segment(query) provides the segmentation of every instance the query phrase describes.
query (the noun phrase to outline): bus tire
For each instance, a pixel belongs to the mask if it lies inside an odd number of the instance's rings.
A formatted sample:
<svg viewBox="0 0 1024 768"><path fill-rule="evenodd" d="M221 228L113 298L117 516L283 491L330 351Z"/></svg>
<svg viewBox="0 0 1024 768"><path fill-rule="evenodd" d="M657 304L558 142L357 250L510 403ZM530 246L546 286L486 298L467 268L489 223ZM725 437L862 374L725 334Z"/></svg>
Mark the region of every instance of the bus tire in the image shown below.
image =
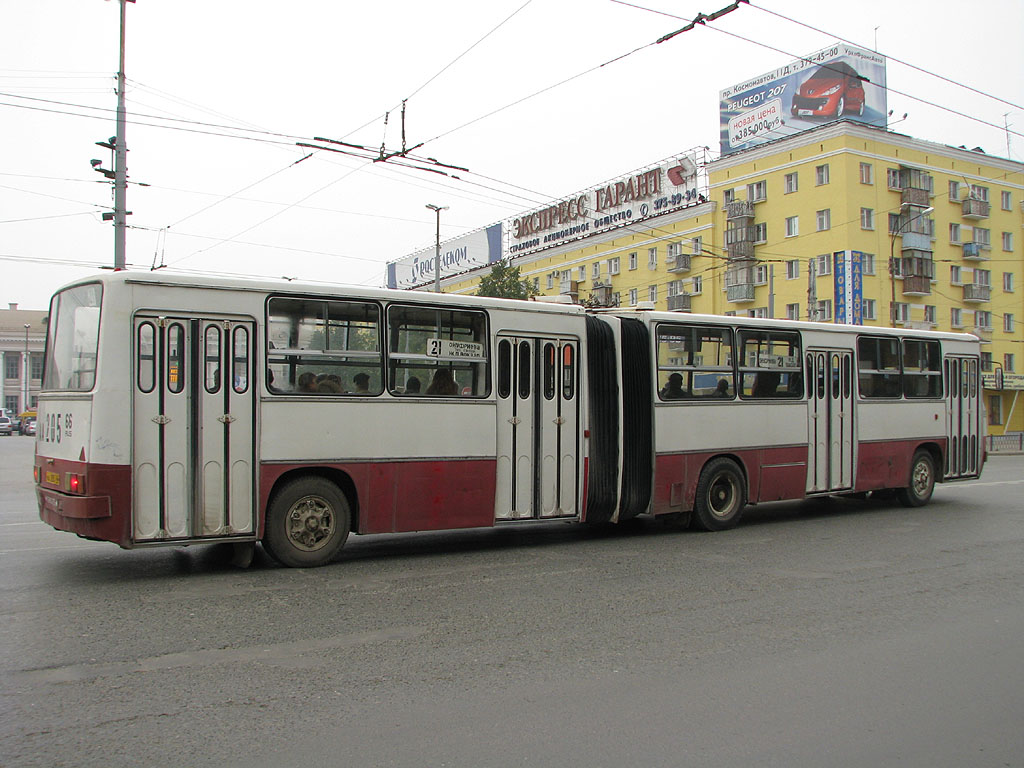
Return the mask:
<svg viewBox="0 0 1024 768"><path fill-rule="evenodd" d="M739 522L746 504L746 488L743 473L733 460L720 456L708 463L704 468L699 478L691 521L692 527L697 530L708 531L719 531L731 528Z"/></svg>
<svg viewBox="0 0 1024 768"><path fill-rule="evenodd" d="M933 493L935 481L935 463L930 453L924 450L920 450L915 453L912 461L908 487L896 489L897 498L905 507L919 507L927 504Z"/></svg>
<svg viewBox="0 0 1024 768"><path fill-rule="evenodd" d="M310 476L290 480L276 492L268 506L262 543L270 555L281 564L292 567L317 567L329 563L338 553L346 541L349 533L351 516L348 500L335 484L322 477Z"/></svg>

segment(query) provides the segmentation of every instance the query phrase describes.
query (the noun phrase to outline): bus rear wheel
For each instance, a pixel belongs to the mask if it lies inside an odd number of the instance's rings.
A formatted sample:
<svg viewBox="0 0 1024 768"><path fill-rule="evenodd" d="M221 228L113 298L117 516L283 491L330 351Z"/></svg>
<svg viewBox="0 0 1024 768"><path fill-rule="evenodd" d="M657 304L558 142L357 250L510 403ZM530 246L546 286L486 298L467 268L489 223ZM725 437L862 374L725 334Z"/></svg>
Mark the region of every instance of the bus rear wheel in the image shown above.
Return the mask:
<svg viewBox="0 0 1024 768"><path fill-rule="evenodd" d="M897 497L904 506L911 507L919 507L927 504L933 493L935 481L935 464L930 454L926 451L922 450L916 452L913 458L908 486L896 490Z"/></svg>
<svg viewBox="0 0 1024 768"><path fill-rule="evenodd" d="M335 484L322 477L305 477L289 481L275 494L267 510L263 545L272 557L284 565L292 567L315 567L327 564L337 555L347 539L350 527L350 509L346 497Z"/></svg>
<svg viewBox="0 0 1024 768"><path fill-rule="evenodd" d="M746 490L744 477L742 472L735 462L728 458L720 457L708 463L702 471L698 482L693 512L691 518L691 526L697 530L710 531L719 531L731 528L739 522L746 504Z"/></svg>

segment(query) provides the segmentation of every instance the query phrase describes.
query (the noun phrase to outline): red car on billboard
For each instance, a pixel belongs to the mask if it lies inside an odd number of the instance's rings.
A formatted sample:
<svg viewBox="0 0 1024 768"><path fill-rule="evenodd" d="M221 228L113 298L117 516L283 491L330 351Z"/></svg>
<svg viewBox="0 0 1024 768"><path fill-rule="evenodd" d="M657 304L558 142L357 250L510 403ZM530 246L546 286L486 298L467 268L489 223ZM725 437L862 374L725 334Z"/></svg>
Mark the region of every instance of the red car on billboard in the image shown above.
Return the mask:
<svg viewBox="0 0 1024 768"><path fill-rule="evenodd" d="M799 88L793 99L791 110L792 116L827 117L837 117L853 114L859 116L863 114L865 103L865 94L862 77L847 62L837 61L820 66Z"/></svg>

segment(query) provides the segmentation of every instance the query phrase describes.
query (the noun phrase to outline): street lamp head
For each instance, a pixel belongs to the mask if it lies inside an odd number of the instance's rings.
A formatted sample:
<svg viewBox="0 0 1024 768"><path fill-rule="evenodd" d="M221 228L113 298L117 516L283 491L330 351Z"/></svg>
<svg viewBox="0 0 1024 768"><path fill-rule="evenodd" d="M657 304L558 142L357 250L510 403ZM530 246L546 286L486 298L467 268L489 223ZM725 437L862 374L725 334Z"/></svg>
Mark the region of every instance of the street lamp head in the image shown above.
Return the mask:
<svg viewBox="0 0 1024 768"><path fill-rule="evenodd" d="M426 204L425 207L438 213L443 210L447 210L449 208L446 206L438 206L434 204Z"/></svg>

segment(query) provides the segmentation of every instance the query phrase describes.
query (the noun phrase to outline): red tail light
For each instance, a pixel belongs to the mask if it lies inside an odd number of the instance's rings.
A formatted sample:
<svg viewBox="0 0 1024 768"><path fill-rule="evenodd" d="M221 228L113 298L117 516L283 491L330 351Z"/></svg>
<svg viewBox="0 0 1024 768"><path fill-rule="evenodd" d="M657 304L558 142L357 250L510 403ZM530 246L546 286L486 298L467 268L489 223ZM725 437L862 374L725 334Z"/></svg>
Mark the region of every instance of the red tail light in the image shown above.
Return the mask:
<svg viewBox="0 0 1024 768"><path fill-rule="evenodd" d="M85 494L85 476L81 474L69 473L66 476L67 481L66 485L68 492L76 494Z"/></svg>

